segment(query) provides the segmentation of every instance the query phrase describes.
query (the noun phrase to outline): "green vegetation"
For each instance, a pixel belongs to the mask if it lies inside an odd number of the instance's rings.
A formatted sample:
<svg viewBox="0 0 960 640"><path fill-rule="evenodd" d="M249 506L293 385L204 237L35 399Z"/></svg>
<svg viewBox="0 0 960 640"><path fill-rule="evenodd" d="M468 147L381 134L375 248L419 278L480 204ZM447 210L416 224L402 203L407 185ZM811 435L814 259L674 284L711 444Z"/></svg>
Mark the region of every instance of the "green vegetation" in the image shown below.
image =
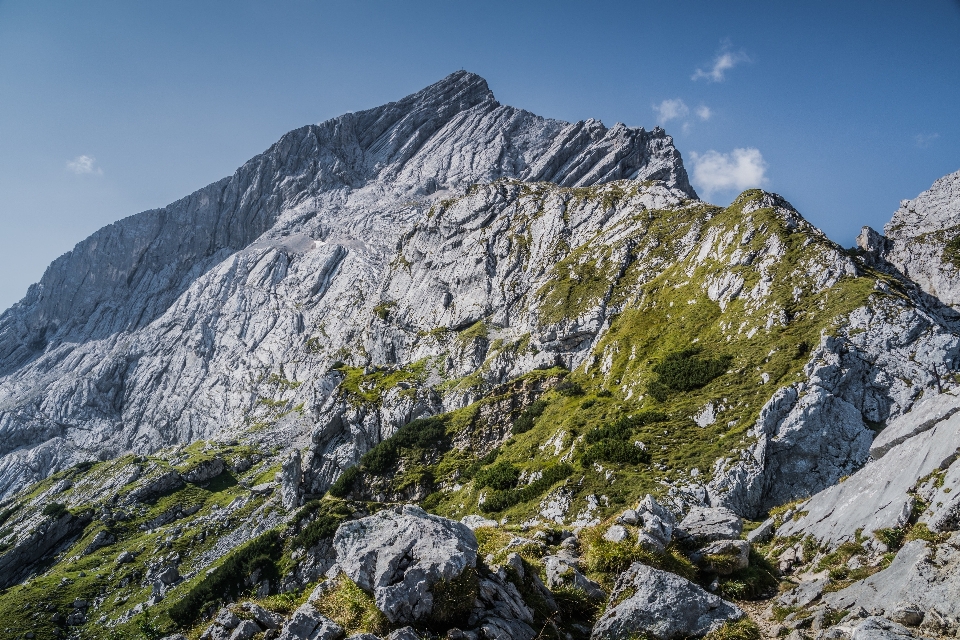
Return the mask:
<svg viewBox="0 0 960 640"><path fill-rule="evenodd" d="M575 471L570 464L561 463L547 467L542 470L542 476L537 480L521 488L493 492L479 508L486 513L498 512L520 503L529 501L539 496L555 484L569 477Z"/></svg>
<svg viewBox="0 0 960 640"><path fill-rule="evenodd" d="M341 626L348 635L359 633L369 633L377 635L385 635L389 630L389 621L377 608L372 596L366 593L345 575L341 574L335 579L336 583L313 602L318 611Z"/></svg>
<svg viewBox="0 0 960 640"><path fill-rule="evenodd" d="M445 438L446 430L443 420L438 418L426 418L412 421L399 429L394 435L378 444L361 458L361 464L364 470L374 474L383 474L393 469L396 465L402 449L409 449L414 448L425 449L435 445Z"/></svg>
<svg viewBox="0 0 960 640"><path fill-rule="evenodd" d="M680 351L668 353L661 362L652 367L652 371L657 377L648 383L648 391L657 401L666 402L671 391L686 392L703 387L716 378L725 373L732 361L732 356L702 357L700 348L692 348Z"/></svg>
<svg viewBox="0 0 960 640"><path fill-rule="evenodd" d="M521 414L514 423L512 429L512 433L516 435L524 433L532 429L537 418L539 418L547 407L547 403L542 400L537 400L529 405Z"/></svg>
<svg viewBox="0 0 960 640"><path fill-rule="evenodd" d="M227 596L237 597L243 588L245 579L256 570L260 570L263 577L273 579L278 578L276 564L281 552L279 535L277 531L270 531L230 552L214 571L206 574L189 589L169 610L169 616L177 623L186 627L211 606L215 606Z"/></svg>
<svg viewBox="0 0 960 640"><path fill-rule="evenodd" d="M45 516L55 520L68 513L68 510L66 506L60 503L52 502L44 506L41 513Z"/></svg>
<svg viewBox="0 0 960 640"><path fill-rule="evenodd" d="M520 477L520 472L515 465L507 461L502 461L492 466L479 470L474 477L474 483L477 488L483 488L488 487L500 491L504 491L515 487Z"/></svg>
<svg viewBox="0 0 960 640"><path fill-rule="evenodd" d="M703 640L759 640L763 637L760 628L749 617L745 617L738 621L725 623L718 629L707 634Z"/></svg>

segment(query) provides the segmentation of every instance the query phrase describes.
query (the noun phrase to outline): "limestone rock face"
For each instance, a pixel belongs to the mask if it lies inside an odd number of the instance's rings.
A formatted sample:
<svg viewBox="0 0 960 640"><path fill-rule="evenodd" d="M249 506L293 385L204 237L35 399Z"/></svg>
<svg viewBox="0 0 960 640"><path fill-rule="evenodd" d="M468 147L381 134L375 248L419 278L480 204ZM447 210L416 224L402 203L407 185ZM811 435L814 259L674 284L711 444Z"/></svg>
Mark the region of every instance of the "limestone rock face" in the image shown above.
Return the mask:
<svg viewBox="0 0 960 640"><path fill-rule="evenodd" d="M913 200L904 200L883 231L889 241L883 246L881 255L900 270L903 274L917 283L928 293L954 308L960 307L960 246L950 245L960 234L960 170L939 179L926 191Z"/></svg>
<svg viewBox="0 0 960 640"><path fill-rule="evenodd" d="M0 497L75 462L129 451L150 452L163 447L247 428L251 423L302 405L301 417L311 425L334 385L323 375L333 362L365 342L382 342L386 349L399 349L396 338L363 335L391 259L408 228L444 198L461 195L469 185L509 178L578 187L623 179L660 181L681 198L696 198L671 138L660 129L608 127L594 120L565 124L497 103L482 77L459 71L404 100L294 130L228 177L164 208L142 212L101 229L50 265L40 282L0 318ZM474 312L464 309L451 315L451 322L462 322ZM410 301L411 308L433 312L423 299ZM322 354L310 338L325 335Z"/></svg>
<svg viewBox="0 0 960 640"><path fill-rule="evenodd" d="M947 625L942 631L955 634L960 627L960 534L954 533L946 544L932 545L922 540L909 541L898 553L892 564L883 570L842 590L825 594L822 598L827 605L836 609L845 609L855 605L868 610L883 610L888 618L893 616L898 610L908 606L914 607L921 613L921 617L930 616Z"/></svg>
<svg viewBox="0 0 960 640"><path fill-rule="evenodd" d="M338 567L361 588L373 595L377 606L391 622L413 622L429 616L433 609L433 599L430 588L441 581L452 581L477 564L477 541L472 531L463 524L428 514L418 507L405 505L397 508L386 509L366 518L342 524L334 536Z"/></svg>
<svg viewBox="0 0 960 640"><path fill-rule="evenodd" d="M878 460L873 460L844 481L815 495L803 506L804 516L787 522L776 532L782 536L796 534L811 535L821 542L835 546L846 540L853 540L858 529L868 533L884 528L902 527L908 523L914 510L914 499L911 492L918 488L929 493L931 510L921 516L935 532L955 529L958 513L957 498L949 491L943 493L942 488L954 484L954 477L960 474L960 461L956 460L960 442L960 417L951 407L960 407L960 399L951 394L944 394L919 401L915 410L900 417L878 436L875 451L885 452ZM917 487L920 480L929 478L931 473L946 471L952 480L939 486L935 479L924 487Z"/></svg>
<svg viewBox="0 0 960 640"><path fill-rule="evenodd" d="M610 598L611 603L617 602L625 594L630 594L615 605L608 608L596 623L591 636L592 640L625 639L640 635L661 640L702 636L719 627L725 622L738 620L745 615L738 607L708 592L680 576L635 563L619 577Z"/></svg>

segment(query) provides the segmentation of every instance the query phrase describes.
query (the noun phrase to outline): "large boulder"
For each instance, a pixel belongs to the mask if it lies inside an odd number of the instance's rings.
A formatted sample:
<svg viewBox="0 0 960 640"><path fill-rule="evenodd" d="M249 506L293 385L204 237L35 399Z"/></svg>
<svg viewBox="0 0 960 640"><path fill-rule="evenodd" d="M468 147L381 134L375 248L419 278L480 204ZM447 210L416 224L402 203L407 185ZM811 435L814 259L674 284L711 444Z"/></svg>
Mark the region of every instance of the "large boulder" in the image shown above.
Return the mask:
<svg viewBox="0 0 960 640"><path fill-rule="evenodd" d="M740 537L743 526L743 520L730 509L722 507L713 508L701 507L693 507L680 523L675 533L678 538L691 541L700 544L721 540L736 539Z"/></svg>
<svg viewBox="0 0 960 640"><path fill-rule="evenodd" d="M334 622L317 612L311 604L305 603L298 608L284 626L282 633L278 636L278 640L340 640L345 634L343 629Z"/></svg>
<svg viewBox="0 0 960 640"><path fill-rule="evenodd" d="M641 636L653 640L669 640L702 636L718 628L725 622L739 620L745 613L737 607L680 576L653 568L636 562L619 577L610 598L610 605L595 625L591 636L592 640L618 640Z"/></svg>
<svg viewBox="0 0 960 640"><path fill-rule="evenodd" d="M478 544L475 535L466 525L430 514L413 505L383 509L374 515L340 525L334 537L338 567L362 589L373 595L377 606L391 622L409 623L427 618L433 611L432 587L442 581L452 581L476 565Z"/></svg>
<svg viewBox="0 0 960 640"><path fill-rule="evenodd" d="M676 519L672 513L656 501L651 495L647 494L643 500L639 503L635 511L638 524L644 533L664 547L670 543L676 523Z"/></svg>

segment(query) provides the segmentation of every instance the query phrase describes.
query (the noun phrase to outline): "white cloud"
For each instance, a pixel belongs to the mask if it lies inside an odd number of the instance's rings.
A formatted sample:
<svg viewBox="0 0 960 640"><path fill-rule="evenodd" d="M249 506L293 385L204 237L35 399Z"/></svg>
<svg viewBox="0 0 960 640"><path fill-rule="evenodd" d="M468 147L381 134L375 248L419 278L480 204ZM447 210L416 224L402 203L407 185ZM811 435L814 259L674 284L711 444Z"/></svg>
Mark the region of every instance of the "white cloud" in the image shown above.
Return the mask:
<svg viewBox="0 0 960 640"><path fill-rule="evenodd" d="M653 109L658 115L658 123L663 124L671 120L682 118L689 114L689 109L682 99L668 99L663 101L658 105L653 105Z"/></svg>
<svg viewBox="0 0 960 640"><path fill-rule="evenodd" d="M712 115L712 110L708 107L704 105L700 105L696 110L696 114L700 119L705 121L710 119Z"/></svg>
<svg viewBox="0 0 960 640"><path fill-rule="evenodd" d="M727 41L722 43L721 48L714 60L712 68L706 71L702 69L698 68L691 79L693 80L706 79L710 82L722 82L725 78L725 72L733 68L740 63L749 61L749 57L743 52L734 52L730 50L731 46L730 42Z"/></svg>
<svg viewBox="0 0 960 640"><path fill-rule="evenodd" d="M917 134L914 138L917 147L922 148L926 148L930 146L932 142L939 138L939 133L934 133L930 134Z"/></svg>
<svg viewBox="0 0 960 640"><path fill-rule="evenodd" d="M693 183L698 189L702 189L707 196L714 192L734 189L740 191L761 186L766 183L765 173L767 166L760 151L755 148L737 148L727 155L711 150L703 154L692 153L693 169Z"/></svg>
<svg viewBox="0 0 960 640"><path fill-rule="evenodd" d="M96 161L94 157L85 155L80 155L73 160L66 163L66 168L70 171L78 175L87 174L103 175L103 170L99 167L95 166Z"/></svg>

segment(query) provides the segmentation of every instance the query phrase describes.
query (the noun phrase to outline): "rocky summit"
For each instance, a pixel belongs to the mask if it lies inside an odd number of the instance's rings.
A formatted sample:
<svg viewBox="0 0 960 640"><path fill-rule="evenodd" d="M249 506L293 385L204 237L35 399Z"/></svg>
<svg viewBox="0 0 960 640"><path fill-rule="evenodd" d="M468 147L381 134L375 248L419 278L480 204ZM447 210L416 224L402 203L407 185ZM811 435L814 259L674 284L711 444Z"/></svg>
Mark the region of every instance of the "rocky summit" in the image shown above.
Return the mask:
<svg viewBox="0 0 960 640"><path fill-rule="evenodd" d="M481 77L459 71L402 100L292 131L232 175L162 209L143 212L102 228L52 264L22 300L0 316L0 628L9 638L324 639L675 639L697 637L719 640L956 637L960 622L960 171L899 208L882 234L866 227L852 250L836 245L777 194L749 189L725 208L700 201L667 132L587 121L570 124L499 104Z"/></svg>

